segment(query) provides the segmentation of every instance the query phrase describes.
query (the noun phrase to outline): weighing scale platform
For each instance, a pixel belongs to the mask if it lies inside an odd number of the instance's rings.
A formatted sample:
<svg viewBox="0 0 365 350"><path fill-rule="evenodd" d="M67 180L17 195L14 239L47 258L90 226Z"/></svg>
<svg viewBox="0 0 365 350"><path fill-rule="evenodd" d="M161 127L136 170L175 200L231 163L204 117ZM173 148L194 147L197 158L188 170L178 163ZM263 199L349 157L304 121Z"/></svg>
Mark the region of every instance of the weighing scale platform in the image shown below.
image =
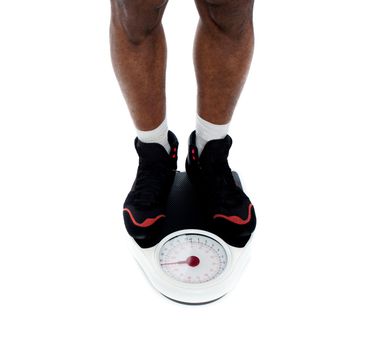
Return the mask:
<svg viewBox="0 0 365 350"><path fill-rule="evenodd" d="M245 233L220 232L209 225L203 206L199 204L199 200L188 177L185 172L177 172L168 200L166 216L161 233L157 235L150 234L146 237L134 238L129 239L134 256L152 285L162 294L168 298L181 303L190 304L203 304L217 300L233 289L242 273L249 259L251 242L251 234ZM234 172L234 178L238 186L242 187L238 175ZM251 223L254 229L255 221Z"/></svg>

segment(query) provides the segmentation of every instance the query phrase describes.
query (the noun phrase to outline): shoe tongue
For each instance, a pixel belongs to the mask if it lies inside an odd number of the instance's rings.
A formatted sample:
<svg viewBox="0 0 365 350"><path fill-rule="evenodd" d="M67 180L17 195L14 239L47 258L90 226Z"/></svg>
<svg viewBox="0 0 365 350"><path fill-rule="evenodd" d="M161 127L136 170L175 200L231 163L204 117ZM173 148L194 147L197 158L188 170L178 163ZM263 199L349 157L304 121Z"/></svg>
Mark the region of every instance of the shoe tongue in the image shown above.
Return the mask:
<svg viewBox="0 0 365 350"><path fill-rule="evenodd" d="M205 146L201 154L200 159L202 162L207 161L212 162L223 161L227 160L232 143L232 140L228 134L224 139L214 140L208 142Z"/></svg>
<svg viewBox="0 0 365 350"><path fill-rule="evenodd" d="M144 143L140 141L136 137L135 143L135 147L139 157L148 160L154 161L156 160L167 159L170 157L169 156L167 152L163 146L157 143Z"/></svg>

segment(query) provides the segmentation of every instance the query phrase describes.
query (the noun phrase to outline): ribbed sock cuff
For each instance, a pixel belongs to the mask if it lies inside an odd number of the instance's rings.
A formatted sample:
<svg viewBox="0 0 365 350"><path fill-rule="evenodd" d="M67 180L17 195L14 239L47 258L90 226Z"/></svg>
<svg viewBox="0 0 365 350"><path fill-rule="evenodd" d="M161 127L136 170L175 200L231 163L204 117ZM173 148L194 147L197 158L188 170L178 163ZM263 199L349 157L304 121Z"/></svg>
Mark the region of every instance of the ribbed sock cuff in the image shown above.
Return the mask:
<svg viewBox="0 0 365 350"><path fill-rule="evenodd" d="M156 128L148 131L136 130L138 139L142 142L147 143L157 143L161 145L165 148L167 153L170 153L171 148L169 143L168 140L168 128L167 119L165 118L163 122Z"/></svg>
<svg viewBox="0 0 365 350"><path fill-rule="evenodd" d="M223 139L228 133L230 123L225 124L221 125L211 123L203 119L197 114L196 123L196 146L200 155L202 151L207 142L217 139Z"/></svg>

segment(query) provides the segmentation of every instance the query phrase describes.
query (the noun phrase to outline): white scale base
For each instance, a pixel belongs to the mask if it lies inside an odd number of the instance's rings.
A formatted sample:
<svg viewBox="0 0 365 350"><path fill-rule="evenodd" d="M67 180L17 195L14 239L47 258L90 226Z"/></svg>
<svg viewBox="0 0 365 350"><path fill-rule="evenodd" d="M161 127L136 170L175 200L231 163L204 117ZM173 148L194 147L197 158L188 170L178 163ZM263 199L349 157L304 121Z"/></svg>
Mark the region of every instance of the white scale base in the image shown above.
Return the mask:
<svg viewBox="0 0 365 350"><path fill-rule="evenodd" d="M219 237L209 232L195 229L188 229L171 233L155 246L150 248L141 248L131 237L129 240L133 255L151 283L161 294L175 301L191 304L201 304L211 302L220 298L233 289L239 280L250 258L251 238L244 248L238 248L228 245ZM210 237L219 243L224 249L227 256L227 262L223 272L218 277L206 282L200 283L188 283L177 280L167 274L163 269L160 263L160 255L162 247L170 240L176 237L193 234ZM188 268L197 268L188 266Z"/></svg>

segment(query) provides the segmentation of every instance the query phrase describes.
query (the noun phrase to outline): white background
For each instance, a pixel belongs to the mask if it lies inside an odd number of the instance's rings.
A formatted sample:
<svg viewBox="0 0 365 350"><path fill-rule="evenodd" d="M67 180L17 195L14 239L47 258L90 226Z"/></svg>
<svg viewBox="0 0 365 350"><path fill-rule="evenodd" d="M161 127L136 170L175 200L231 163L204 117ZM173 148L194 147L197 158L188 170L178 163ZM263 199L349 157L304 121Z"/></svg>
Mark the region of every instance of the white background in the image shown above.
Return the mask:
<svg viewBox="0 0 365 350"><path fill-rule="evenodd" d="M364 349L365 309L364 297L365 239L364 101L365 61L364 36L365 29L363 1L315 0L258 0L255 8L256 50L249 78L232 123L231 132L234 142L230 159L231 166L240 172L245 187L257 210L258 222L252 260L235 290L218 302L203 307L189 307L170 302L152 289L127 249L121 209L135 174L137 159L133 146L134 130L111 67L108 36L109 2L99 0L27 1L1 1L0 8L0 345L1 350L20 349L300 349ZM164 20L169 49L168 78L168 114L170 127L181 140L179 167L183 169L188 135L194 127L196 87L191 57L193 37L198 17L192 0L170 0Z"/></svg>

